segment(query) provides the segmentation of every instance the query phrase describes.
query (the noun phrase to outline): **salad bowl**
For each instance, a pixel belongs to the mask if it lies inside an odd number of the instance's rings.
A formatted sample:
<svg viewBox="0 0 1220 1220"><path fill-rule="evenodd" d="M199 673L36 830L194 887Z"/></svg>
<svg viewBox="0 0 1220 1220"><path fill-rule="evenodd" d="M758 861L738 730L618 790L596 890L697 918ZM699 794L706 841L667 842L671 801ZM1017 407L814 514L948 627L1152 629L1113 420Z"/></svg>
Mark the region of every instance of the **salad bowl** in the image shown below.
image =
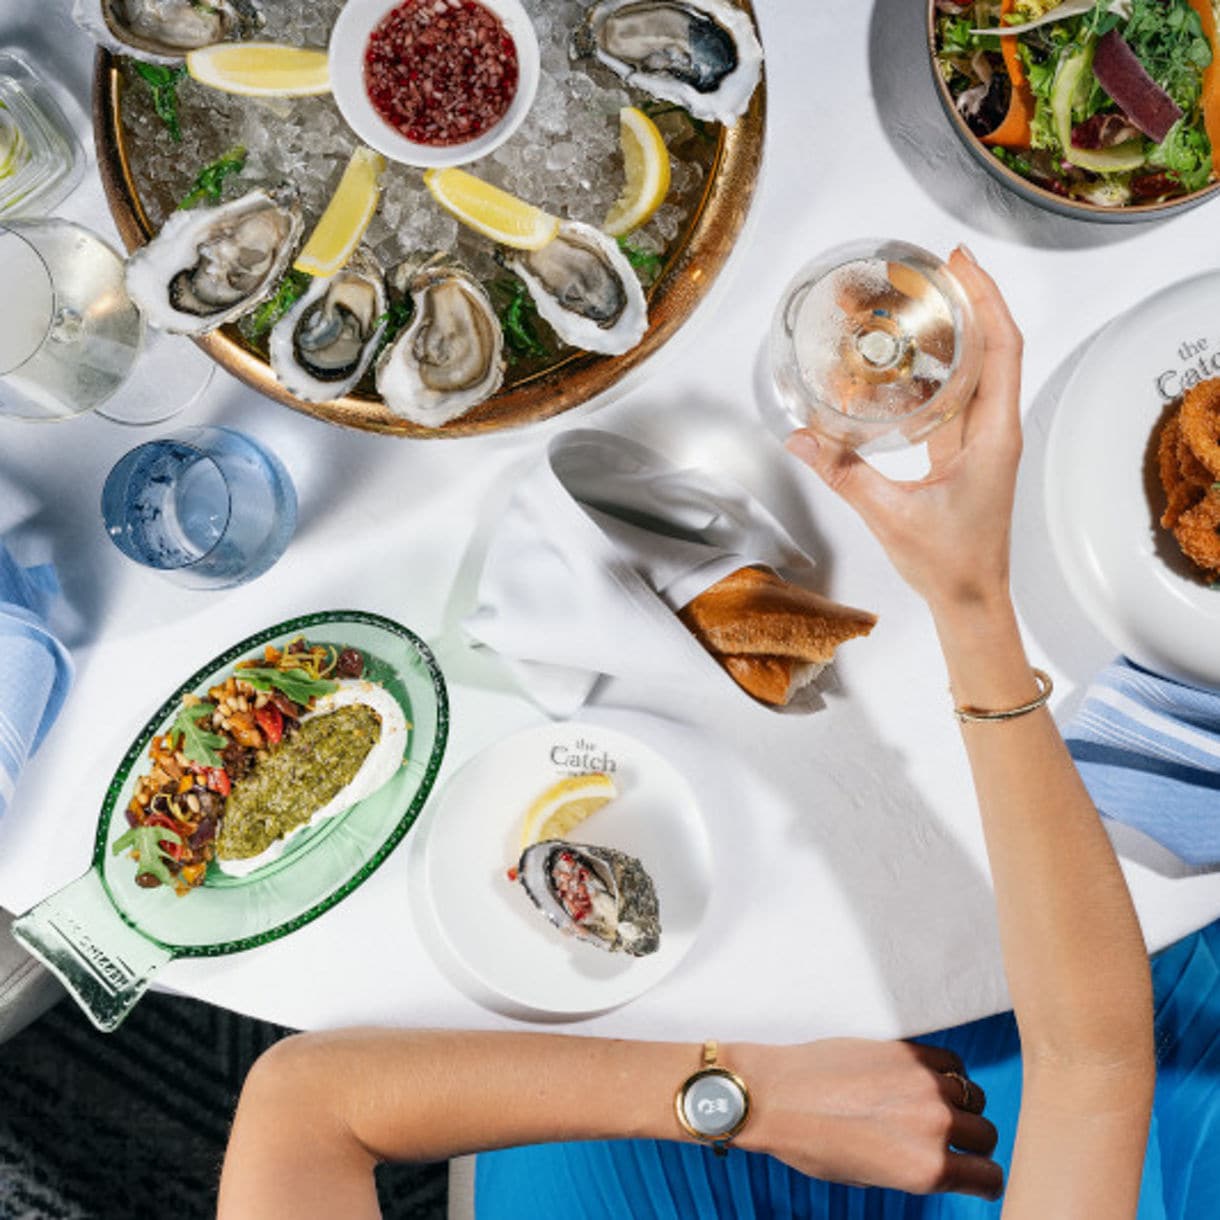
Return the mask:
<svg viewBox="0 0 1220 1220"><path fill-rule="evenodd" d="M963 95L972 87L985 106L986 89L944 69L946 40L951 30L962 42L962 56L988 55L1003 75L996 49L1005 43L1004 66L1018 61L1017 36L977 38L971 32L978 4L969 0L928 0L926 25L930 67L939 99L950 125L968 152L993 178L1026 201L1062 216L1102 223L1135 223L1185 212L1213 197L1220 188L1220 148L1209 155L1211 145L1220 146L1220 43L1213 20L1186 20L1168 68L1178 82L1193 77L1192 84L1174 86L1180 96L1195 98L1184 110L1172 103L1181 115L1160 143L1119 109L1096 76L1099 71L1145 123L1145 109L1165 104L1164 90L1149 80L1122 37L1127 28L1125 14L1145 0L1070 0L1032 5L1043 15L1028 32L1050 48L1037 81L1027 78L1021 88L1029 114L1021 117L1013 104L995 129L981 136L965 117ZM1097 46L1107 36L1122 62L1117 70L1095 66ZM1099 132L1100 149L1080 149L1076 144L1081 127L1104 128L1109 119L1109 131ZM1011 143L999 142L1024 117L1041 149L1031 151L1024 131ZM1170 7L1201 14L1205 0L1172 0ZM990 6L1005 15L1017 8L1013 0ZM1204 46L1209 46L1215 63L1203 66ZM1078 166L1063 151L1064 141L1070 143Z"/></svg>
<svg viewBox="0 0 1220 1220"><path fill-rule="evenodd" d="M431 652L410 630L388 619L356 610L314 613L277 624L235 644L177 686L128 748L107 788L99 815L89 870L14 922L13 935L59 978L99 1030L110 1031L122 1021L146 989L153 974L174 958L224 955L270 943L316 919L363 884L411 829L433 786L444 752L449 725L445 683ZM303 635L316 643L359 650L365 659L365 677L399 705L409 729L402 763L388 781L332 818L306 829L272 862L242 877L227 875L213 863L199 887L179 894L170 884L147 889L123 844L130 837L128 811L154 740L174 731L185 698L224 682L244 659L267 648L283 651Z"/></svg>

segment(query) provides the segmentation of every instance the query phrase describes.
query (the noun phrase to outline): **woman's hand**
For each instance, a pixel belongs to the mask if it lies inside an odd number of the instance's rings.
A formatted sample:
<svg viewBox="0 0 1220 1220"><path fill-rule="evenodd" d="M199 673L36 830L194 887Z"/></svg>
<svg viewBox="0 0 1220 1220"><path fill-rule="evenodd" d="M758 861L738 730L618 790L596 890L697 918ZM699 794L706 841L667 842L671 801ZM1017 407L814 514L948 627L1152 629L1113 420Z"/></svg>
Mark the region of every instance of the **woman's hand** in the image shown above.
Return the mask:
<svg viewBox="0 0 1220 1220"><path fill-rule="evenodd" d="M980 381L973 400L955 418L932 434L928 444L932 469L918 482L890 481L852 451L807 430L796 431L786 443L790 451L813 468L827 484L857 510L886 551L901 575L937 613L1008 599L1010 523L1021 440L1019 401L1022 337L993 281L961 246L948 263L972 303L985 343Z"/></svg>
<svg viewBox="0 0 1220 1220"><path fill-rule="evenodd" d="M952 1052L914 1043L834 1039L792 1046L738 1044L726 1049L725 1061L741 1073L752 1091L751 1115L737 1142L744 1147L773 1154L804 1174L849 1184L881 1186L917 1193L955 1192L996 1199L1003 1191L1003 1172L990 1157L998 1139L995 1127L981 1115L985 1099L979 1086L966 1082L962 1063Z"/></svg>

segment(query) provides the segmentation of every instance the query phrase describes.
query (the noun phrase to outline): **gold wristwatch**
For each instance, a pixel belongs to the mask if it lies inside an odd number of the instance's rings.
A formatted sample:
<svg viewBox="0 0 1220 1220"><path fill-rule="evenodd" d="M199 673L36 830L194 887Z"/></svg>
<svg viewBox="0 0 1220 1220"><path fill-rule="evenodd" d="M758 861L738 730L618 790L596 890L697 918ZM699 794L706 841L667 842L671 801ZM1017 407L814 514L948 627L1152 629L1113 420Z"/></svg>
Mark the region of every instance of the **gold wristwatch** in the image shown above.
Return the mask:
<svg viewBox="0 0 1220 1220"><path fill-rule="evenodd" d="M717 1155L726 1155L729 1142L744 1126L749 1115L750 1099L746 1084L737 1074L717 1063L718 1049L716 1041L706 1041L702 1049L702 1067L687 1078L677 1090L674 1101L676 1117L683 1130L695 1139L712 1146Z"/></svg>

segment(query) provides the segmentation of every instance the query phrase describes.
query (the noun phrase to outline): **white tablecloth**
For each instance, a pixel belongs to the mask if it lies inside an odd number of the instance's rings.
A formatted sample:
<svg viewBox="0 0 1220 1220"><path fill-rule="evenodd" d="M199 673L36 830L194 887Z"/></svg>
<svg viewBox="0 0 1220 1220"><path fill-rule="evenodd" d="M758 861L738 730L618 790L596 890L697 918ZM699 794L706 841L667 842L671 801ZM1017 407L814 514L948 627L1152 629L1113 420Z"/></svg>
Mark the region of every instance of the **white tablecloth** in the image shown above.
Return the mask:
<svg viewBox="0 0 1220 1220"><path fill-rule="evenodd" d="M702 800L717 857L717 885L700 942L673 976L631 1005L579 1025L584 1031L639 1036L793 1039L845 1032L883 1036L925 1031L1007 1007L986 861L967 771L929 618L854 515L786 454L757 421L760 351L774 301L797 265L829 245L869 234L901 237L945 253L963 239L999 280L1026 335L1027 448L1015 528L1015 585L1032 659L1054 674L1061 717L1112 652L1072 602L1049 549L1040 492L1044 437L1061 386L1083 345L1112 315L1212 258L1217 204L1157 226L1093 226L1054 218L1005 195L968 158L942 119L927 73L920 0L759 0L770 92L767 160L751 226L713 303L657 360L641 384L615 405L484 440L411 443L332 428L264 400L223 374L182 421L230 423L259 437L284 458L300 494L300 529L285 558L264 578L233 592L211 595L180 590L127 562L104 538L97 509L101 482L114 459L148 435L92 416L53 426L6 425L0 435L0 476L37 508L25 526L58 564L68 601L63 627L78 664L77 688L0 824L0 904L21 912L87 867L98 806L118 758L171 685L245 633L297 613L352 604L405 621L437 646L450 683L454 722L443 778L492 740L541 718L499 672L460 650L453 624L468 605L481 541L517 465L575 420L621 431L737 479L765 501L820 564L827 593L881 614L872 638L844 646L827 708L813 716L776 716L745 705L734 724L687 703L680 689L650 717L632 709L630 690L607 688L588 717L648 737L686 773ZM221 959L172 963L157 985L295 1027L375 1022L494 1027L511 1023L472 1002L445 979L412 929L402 848L360 890L323 918L274 945ZM1220 875L1194 875L1127 834L1120 840L1149 945L1159 947L1220 915ZM0 42L56 66L67 89L86 103L91 48L65 17L69 0L8 0L0 10ZM113 234L92 174L60 212Z"/></svg>

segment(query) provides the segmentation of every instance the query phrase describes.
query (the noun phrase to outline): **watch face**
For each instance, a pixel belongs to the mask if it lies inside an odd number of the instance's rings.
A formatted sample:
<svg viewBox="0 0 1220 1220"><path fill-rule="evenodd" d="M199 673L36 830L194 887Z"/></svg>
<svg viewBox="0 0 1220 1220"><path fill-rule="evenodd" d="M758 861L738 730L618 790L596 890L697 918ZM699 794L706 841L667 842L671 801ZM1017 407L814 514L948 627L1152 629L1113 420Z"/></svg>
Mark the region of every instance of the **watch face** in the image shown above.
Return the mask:
<svg viewBox="0 0 1220 1220"><path fill-rule="evenodd" d="M703 1137L716 1138L734 1130L745 1116L746 1099L741 1088L730 1075L713 1069L696 1077L686 1088L682 1097L682 1110L691 1128Z"/></svg>

